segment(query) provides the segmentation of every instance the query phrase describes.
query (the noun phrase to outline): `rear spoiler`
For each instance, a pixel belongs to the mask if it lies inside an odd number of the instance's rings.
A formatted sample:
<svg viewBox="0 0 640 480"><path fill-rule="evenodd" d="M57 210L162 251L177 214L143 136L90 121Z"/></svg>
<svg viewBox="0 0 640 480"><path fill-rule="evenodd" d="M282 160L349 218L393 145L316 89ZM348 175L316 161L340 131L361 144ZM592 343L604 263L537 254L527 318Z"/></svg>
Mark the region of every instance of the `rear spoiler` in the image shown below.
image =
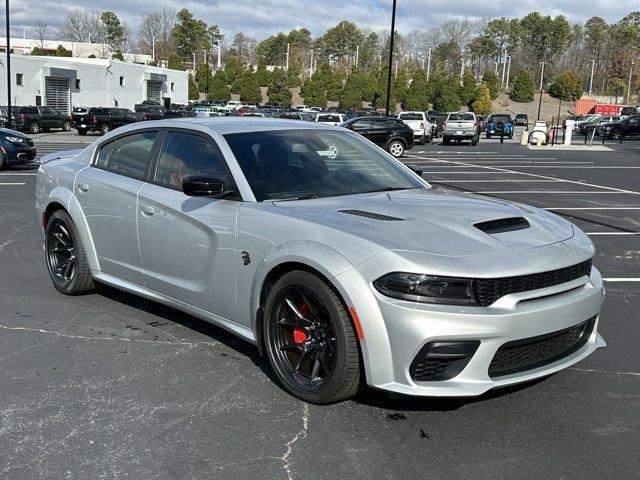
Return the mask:
<svg viewBox="0 0 640 480"><path fill-rule="evenodd" d="M55 160L66 158L75 157L85 149L76 149L74 150L68 150L51 153L45 155L41 158L40 163L43 164Z"/></svg>

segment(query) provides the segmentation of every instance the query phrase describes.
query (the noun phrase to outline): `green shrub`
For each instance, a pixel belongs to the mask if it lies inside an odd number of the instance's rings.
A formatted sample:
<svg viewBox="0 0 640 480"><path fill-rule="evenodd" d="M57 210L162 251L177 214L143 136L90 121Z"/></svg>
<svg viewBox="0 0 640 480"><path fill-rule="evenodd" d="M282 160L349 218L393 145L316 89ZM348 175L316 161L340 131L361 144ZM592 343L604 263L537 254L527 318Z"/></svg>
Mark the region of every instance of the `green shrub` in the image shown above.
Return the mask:
<svg viewBox="0 0 640 480"><path fill-rule="evenodd" d="M522 103L528 103L534 101L534 87L531 75L527 70L519 70L513 79L513 87L509 97L515 102Z"/></svg>

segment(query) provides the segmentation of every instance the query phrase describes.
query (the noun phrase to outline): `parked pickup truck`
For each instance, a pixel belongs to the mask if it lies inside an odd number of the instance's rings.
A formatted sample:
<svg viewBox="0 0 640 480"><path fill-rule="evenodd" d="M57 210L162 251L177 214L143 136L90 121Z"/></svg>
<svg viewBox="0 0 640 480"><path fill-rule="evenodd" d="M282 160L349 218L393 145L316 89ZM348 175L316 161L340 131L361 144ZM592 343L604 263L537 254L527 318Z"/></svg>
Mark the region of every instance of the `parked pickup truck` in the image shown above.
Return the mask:
<svg viewBox="0 0 640 480"><path fill-rule="evenodd" d="M406 112L402 112L397 115L397 118L402 121L410 127L411 127L414 133L414 139L416 143L426 144L432 142L433 136L432 126L428 119L426 112L414 111L408 111Z"/></svg>
<svg viewBox="0 0 640 480"><path fill-rule="evenodd" d="M124 108L118 108L96 107L85 109L78 107L73 111L73 127L77 130L79 135L85 135L89 132L99 132L104 135L110 131L121 126L136 122L143 119L142 116L134 114L134 112Z"/></svg>
<svg viewBox="0 0 640 480"><path fill-rule="evenodd" d="M486 127L486 138L491 138L493 135L513 138L514 130L514 125L511 116L507 114L493 114L488 119Z"/></svg>
<svg viewBox="0 0 640 480"><path fill-rule="evenodd" d="M44 106L24 106L20 107L12 107L13 117L13 125L16 130L28 130L31 134L36 134L42 131L48 131L53 128L59 128L65 132L71 130L71 120L69 116L52 107Z"/></svg>
<svg viewBox="0 0 640 480"><path fill-rule="evenodd" d="M449 145L453 141L461 142L459 141L470 140L472 146L478 145L479 137L479 131L476 119L475 114L471 112L450 112L444 124L443 137L443 145Z"/></svg>

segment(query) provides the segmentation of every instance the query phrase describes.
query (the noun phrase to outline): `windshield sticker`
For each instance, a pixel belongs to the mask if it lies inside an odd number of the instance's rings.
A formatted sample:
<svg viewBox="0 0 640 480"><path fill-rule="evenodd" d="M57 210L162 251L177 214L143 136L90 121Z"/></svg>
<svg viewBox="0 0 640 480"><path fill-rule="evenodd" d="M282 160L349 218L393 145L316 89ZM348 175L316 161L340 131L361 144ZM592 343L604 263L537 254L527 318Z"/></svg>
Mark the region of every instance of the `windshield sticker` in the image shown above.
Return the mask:
<svg viewBox="0 0 640 480"><path fill-rule="evenodd" d="M330 159L332 159L336 158L339 152L336 146L330 145L327 150L321 151L315 151L318 155L327 157Z"/></svg>

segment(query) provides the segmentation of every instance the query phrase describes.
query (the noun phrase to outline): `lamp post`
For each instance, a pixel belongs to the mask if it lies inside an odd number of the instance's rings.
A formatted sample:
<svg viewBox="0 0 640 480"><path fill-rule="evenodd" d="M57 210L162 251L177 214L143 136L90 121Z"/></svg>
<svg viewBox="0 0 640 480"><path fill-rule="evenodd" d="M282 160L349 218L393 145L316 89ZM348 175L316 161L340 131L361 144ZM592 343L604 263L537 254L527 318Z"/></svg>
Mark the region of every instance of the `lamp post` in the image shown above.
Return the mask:
<svg viewBox="0 0 640 480"><path fill-rule="evenodd" d="M395 33L395 29L396 7L397 0L393 0L392 9L391 29L390 36L390 47L388 63L387 88L386 102L385 109L386 116L390 115L389 114L391 87L391 81L393 61L394 37Z"/></svg>
<svg viewBox="0 0 640 480"><path fill-rule="evenodd" d="M593 80L594 76L595 64L595 59L592 59L591 62L591 71L589 89L589 94L592 94Z"/></svg>
<svg viewBox="0 0 640 480"><path fill-rule="evenodd" d="M314 75L313 74L313 70L314 66L313 61L314 63L314 50L311 50L310 68L310 76Z"/></svg>
<svg viewBox="0 0 640 480"><path fill-rule="evenodd" d="M430 74L431 56L432 49L430 47L428 51L427 71L427 83L429 80Z"/></svg>
<svg viewBox="0 0 640 480"><path fill-rule="evenodd" d="M10 130L12 127L12 115L11 92L11 77L10 38L10 27L9 0L6 0L6 46L7 68L7 93L8 97L7 102L8 109L7 114L7 126Z"/></svg>
<svg viewBox="0 0 640 480"><path fill-rule="evenodd" d="M509 88L510 70L511 60L511 56L507 56L507 69L505 86L505 90L506 92Z"/></svg>
<svg viewBox="0 0 640 480"><path fill-rule="evenodd" d="M537 122L540 118L541 109L541 105L543 90L543 85L544 73L545 63L544 59L541 63L540 61L541 67L540 85L539 94L539 102L537 116ZM545 54L545 61L546 59L546 52Z"/></svg>
<svg viewBox="0 0 640 480"><path fill-rule="evenodd" d="M628 79L627 98L626 103L629 104L630 100L631 83L633 70L634 64L633 60L630 65L629 75Z"/></svg>
<svg viewBox="0 0 640 480"><path fill-rule="evenodd" d="M154 36L152 36L152 61L155 62L155 43L156 37Z"/></svg>
<svg viewBox="0 0 640 480"><path fill-rule="evenodd" d="M207 50L203 50L203 55L204 61L206 65L206 86L205 99L208 100L209 88L209 78L210 76L209 67L207 55Z"/></svg>
<svg viewBox="0 0 640 480"><path fill-rule="evenodd" d="M501 53L502 70L501 83L501 88L505 88L504 84L505 80L506 69L507 51L508 50L504 49L503 53Z"/></svg>
<svg viewBox="0 0 640 480"><path fill-rule="evenodd" d="M359 58L359 45L357 45L356 48L355 66L357 68L358 68Z"/></svg>

